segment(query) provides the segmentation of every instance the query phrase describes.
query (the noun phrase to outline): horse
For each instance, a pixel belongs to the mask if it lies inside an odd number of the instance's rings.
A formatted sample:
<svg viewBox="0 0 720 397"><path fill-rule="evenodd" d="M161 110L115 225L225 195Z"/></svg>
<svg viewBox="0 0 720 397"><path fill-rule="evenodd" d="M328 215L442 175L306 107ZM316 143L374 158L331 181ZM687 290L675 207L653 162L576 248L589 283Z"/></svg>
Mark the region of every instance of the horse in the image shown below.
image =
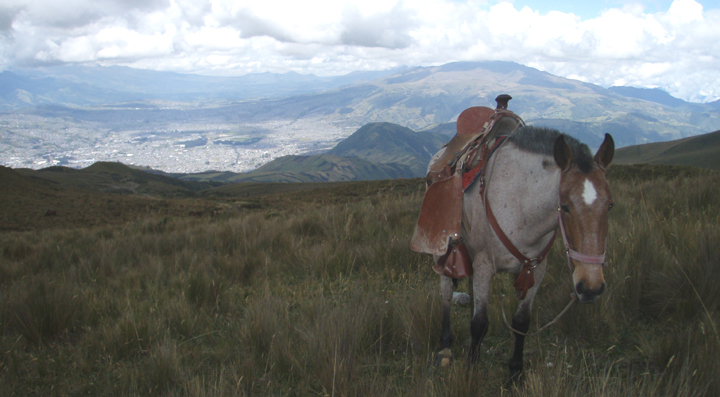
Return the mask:
<svg viewBox="0 0 720 397"><path fill-rule="evenodd" d="M473 312L470 324L471 340L468 357L469 364L477 363L479 359L479 348L488 328L487 309L492 278L498 273L510 273L522 276L521 272L534 273L534 285L525 289L512 320L515 345L509 364L511 384L521 378L525 335L529 329L532 305L547 267L547 253L552 245L558 228L562 230L572 275L575 298L582 303L592 303L605 289L603 271L608 230L608 213L613 205L610 189L605 173L614 155L614 142L609 133L593 157L587 145L554 129L526 126L514 131L499 131L499 135L510 135L488 160L483 180L474 183L463 192L461 237L472 260L472 273L469 287L473 305ZM450 311L454 280L442 274L440 284L442 311L441 345L437 356L441 366L449 365L452 356L451 347L453 336L450 326ZM494 217L496 224L515 248L516 254L501 239L489 219ZM515 254L527 255L528 266ZM430 165L442 155L442 149L432 159ZM436 264L441 257L434 256Z"/></svg>

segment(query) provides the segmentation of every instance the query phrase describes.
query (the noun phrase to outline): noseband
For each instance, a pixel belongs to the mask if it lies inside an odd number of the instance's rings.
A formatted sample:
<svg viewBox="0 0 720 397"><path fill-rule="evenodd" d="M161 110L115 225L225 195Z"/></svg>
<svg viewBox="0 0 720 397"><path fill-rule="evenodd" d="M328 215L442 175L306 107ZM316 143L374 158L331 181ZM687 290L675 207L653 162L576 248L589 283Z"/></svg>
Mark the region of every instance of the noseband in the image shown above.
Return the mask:
<svg viewBox="0 0 720 397"><path fill-rule="evenodd" d="M573 272L574 268L572 260L574 259L587 264L602 264L604 267L607 266L606 255L607 249L606 247L602 255L589 255L581 253L571 249L568 240L566 230L561 212L561 208L559 204L558 211L559 228L560 228L564 243L570 271ZM605 243L607 247L607 237Z"/></svg>

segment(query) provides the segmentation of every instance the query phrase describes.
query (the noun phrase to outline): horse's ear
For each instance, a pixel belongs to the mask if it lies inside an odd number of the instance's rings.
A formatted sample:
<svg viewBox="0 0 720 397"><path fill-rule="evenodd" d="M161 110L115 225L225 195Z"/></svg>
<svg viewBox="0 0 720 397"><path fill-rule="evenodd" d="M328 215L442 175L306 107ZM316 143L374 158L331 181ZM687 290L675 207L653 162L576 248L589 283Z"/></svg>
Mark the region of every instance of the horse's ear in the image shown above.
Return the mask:
<svg viewBox="0 0 720 397"><path fill-rule="evenodd" d="M556 164L560 167L563 172L568 170L572 164L572 154L571 150L569 146L562 135L559 135L554 144L554 157Z"/></svg>
<svg viewBox="0 0 720 397"><path fill-rule="evenodd" d="M614 141L610 134L605 133L605 138L603 142L597 152L594 158L595 162L603 169L607 169L609 167L614 155L614 150L615 148Z"/></svg>

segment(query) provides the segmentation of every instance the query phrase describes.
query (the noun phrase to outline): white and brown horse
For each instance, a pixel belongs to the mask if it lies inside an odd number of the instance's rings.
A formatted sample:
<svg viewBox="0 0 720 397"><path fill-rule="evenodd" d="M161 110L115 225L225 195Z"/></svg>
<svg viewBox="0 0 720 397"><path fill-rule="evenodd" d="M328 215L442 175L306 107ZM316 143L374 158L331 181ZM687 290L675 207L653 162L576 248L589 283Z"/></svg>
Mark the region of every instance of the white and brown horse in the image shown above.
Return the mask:
<svg viewBox="0 0 720 397"><path fill-rule="evenodd" d="M572 271L572 281L577 299L581 302L593 302L605 289L603 270L608 229L608 212L612 207L612 199L605 172L614 157L614 141L608 133L594 157L587 146L555 130L529 126L521 128L508 138L488 160L484 183L475 183L464 192L462 238L472 260L473 273L470 277L473 312L471 323L471 342L468 360L472 363L477 362L481 342L488 328L487 306L489 302L491 282L495 274L504 272L519 274L525 265L500 238L488 219L488 213L492 213L499 227L518 251L529 258L543 258L537 263L531 263L534 274L534 285L525 291L512 320L512 327L525 334L529 328L533 301L546 271L547 259L542 253L547 251L558 229L562 225ZM444 364L450 363L452 335L450 327L450 308L452 296L453 280L443 275L441 281L443 316L439 361ZM509 364L512 380L519 379L523 366L524 335L515 333L515 349Z"/></svg>

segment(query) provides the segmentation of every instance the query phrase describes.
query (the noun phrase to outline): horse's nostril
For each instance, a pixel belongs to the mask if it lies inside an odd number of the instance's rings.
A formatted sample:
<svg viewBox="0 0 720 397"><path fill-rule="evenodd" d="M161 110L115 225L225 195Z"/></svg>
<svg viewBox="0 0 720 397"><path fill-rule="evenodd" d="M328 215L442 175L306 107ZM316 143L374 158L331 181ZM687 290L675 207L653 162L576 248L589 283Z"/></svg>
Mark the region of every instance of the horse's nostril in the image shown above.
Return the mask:
<svg viewBox="0 0 720 397"><path fill-rule="evenodd" d="M583 281L579 281L576 285L575 288L577 295L587 300L587 301L591 301L595 298L603 293L605 289L605 283L602 283L599 288L595 289L588 289Z"/></svg>
<svg viewBox="0 0 720 397"><path fill-rule="evenodd" d="M576 292L578 295L582 295L584 293L584 289L585 290L583 281L579 281L576 285L575 290L576 288Z"/></svg>

